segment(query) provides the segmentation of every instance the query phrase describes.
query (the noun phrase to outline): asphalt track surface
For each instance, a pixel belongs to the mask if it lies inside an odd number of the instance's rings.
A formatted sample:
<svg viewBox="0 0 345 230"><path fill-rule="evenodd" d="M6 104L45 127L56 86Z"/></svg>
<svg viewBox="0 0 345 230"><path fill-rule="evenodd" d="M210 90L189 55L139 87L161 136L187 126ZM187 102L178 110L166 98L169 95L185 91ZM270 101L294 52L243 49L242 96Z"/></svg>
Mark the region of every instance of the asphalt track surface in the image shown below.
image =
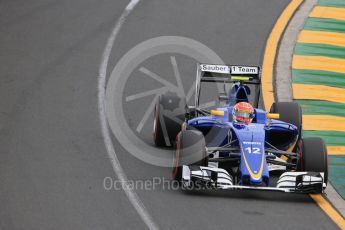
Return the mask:
<svg viewBox="0 0 345 230"><path fill-rule="evenodd" d="M97 104L97 78L100 60L109 34L128 2L119 0L78 0L48 1L0 0L0 199L0 229L144 229L145 225L121 189L108 191L103 186L104 177L116 177L109 161L101 134ZM114 44L108 66L110 72L120 58L135 45L150 38L168 35L188 37L201 42L216 52L225 62L260 66L266 40L273 25L288 1L245 0L221 1L165 1L147 0L140 3L127 19ZM148 191L142 190L135 191L160 229L292 229L296 228L311 229L337 229L335 225L307 195L296 195L276 193L246 192L241 191L191 194L180 191L157 189ZM149 180L155 177L170 178L170 169L149 165L138 160L127 152L123 146L114 138L115 151L128 178L132 180ZM134 110L145 106L145 102L140 100L123 108L129 115L139 113ZM162 75L167 75L165 65L154 65L155 60L150 60L146 65ZM189 71L190 59L181 64L180 70L194 75L194 69ZM127 95L135 94L142 85L135 86L134 82L126 91ZM149 143L151 134L143 132L140 137ZM136 127L137 121L134 115L131 126Z"/></svg>

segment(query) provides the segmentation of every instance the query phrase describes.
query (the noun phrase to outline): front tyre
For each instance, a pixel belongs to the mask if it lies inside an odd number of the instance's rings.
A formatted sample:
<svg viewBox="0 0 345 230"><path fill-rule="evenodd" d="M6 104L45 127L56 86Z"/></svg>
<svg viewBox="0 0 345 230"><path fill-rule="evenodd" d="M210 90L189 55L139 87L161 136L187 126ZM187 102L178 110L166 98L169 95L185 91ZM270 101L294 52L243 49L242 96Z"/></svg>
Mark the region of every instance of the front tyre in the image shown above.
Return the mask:
<svg viewBox="0 0 345 230"><path fill-rule="evenodd" d="M173 167L172 177L174 180L181 181L182 177L182 166L185 165L208 166L208 158L206 152L205 140L203 135L200 131L194 130L182 130L177 136L176 144L175 159Z"/></svg>
<svg viewBox="0 0 345 230"><path fill-rule="evenodd" d="M324 174L324 181L327 185L328 179L328 157L326 145L322 139L318 137L313 137L309 138L304 138L301 140L300 159L301 157L300 164L301 171L323 172Z"/></svg>

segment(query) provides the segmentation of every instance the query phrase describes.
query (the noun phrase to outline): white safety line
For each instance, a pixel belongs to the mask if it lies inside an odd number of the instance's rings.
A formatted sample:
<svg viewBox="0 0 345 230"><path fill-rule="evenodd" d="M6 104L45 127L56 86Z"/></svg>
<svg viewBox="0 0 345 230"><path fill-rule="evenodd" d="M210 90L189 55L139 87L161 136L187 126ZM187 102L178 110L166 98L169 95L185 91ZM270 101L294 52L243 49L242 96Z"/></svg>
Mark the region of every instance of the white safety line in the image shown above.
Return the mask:
<svg viewBox="0 0 345 230"><path fill-rule="evenodd" d="M105 110L105 92L106 84L107 68L109 59L113 45L118 34L121 28L127 17L130 13L141 0L131 0L118 20L110 36L107 41L105 48L103 52L102 59L100 64L98 80L98 106L100 122L102 134L108 155L110 159L113 168L116 175L119 180L124 182L124 191L130 202L133 206L141 218L149 229L158 229L158 227L145 207L143 203L135 192L128 185L128 180L126 175L120 163L115 151L109 132Z"/></svg>

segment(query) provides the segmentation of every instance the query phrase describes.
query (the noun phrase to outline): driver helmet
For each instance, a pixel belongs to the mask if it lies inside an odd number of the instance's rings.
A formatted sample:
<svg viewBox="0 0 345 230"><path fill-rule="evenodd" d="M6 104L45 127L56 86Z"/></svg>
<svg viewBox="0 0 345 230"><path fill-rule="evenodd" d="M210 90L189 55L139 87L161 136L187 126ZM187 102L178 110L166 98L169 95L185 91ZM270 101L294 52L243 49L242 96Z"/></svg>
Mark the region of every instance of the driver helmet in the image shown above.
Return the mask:
<svg viewBox="0 0 345 230"><path fill-rule="evenodd" d="M246 102L238 102L233 108L232 114L233 116L233 121L237 122L238 123L246 124L246 125L251 123L254 117L254 109L251 104L250 104Z"/></svg>

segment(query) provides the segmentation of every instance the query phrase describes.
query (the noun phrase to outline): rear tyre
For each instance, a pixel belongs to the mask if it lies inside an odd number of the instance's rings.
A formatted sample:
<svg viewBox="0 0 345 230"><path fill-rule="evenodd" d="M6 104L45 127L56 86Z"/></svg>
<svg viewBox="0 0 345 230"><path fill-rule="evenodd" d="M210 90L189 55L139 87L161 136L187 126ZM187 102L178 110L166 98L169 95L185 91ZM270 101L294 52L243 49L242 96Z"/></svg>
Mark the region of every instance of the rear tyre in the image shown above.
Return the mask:
<svg viewBox="0 0 345 230"><path fill-rule="evenodd" d="M324 181L327 185L328 179L328 157L326 145L322 139L318 137L314 137L310 138L303 138L301 142L300 159L301 157L300 164L301 171L305 171L322 172L324 173Z"/></svg>
<svg viewBox="0 0 345 230"><path fill-rule="evenodd" d="M176 136L181 129L181 126L185 119L187 111L187 105L185 99L177 96L176 94L169 92L160 96L156 102L154 113L153 134L153 141L156 146L163 147L172 147L175 140Z"/></svg>
<svg viewBox="0 0 345 230"><path fill-rule="evenodd" d="M172 177L174 180L181 181L182 177L182 165L208 166L208 158L206 152L205 140L203 135L200 131L194 130L182 130L177 136L176 144L175 159L173 167Z"/></svg>
<svg viewBox="0 0 345 230"><path fill-rule="evenodd" d="M276 102L272 104L270 111L270 113L276 113L280 114L280 116L279 120L295 125L297 128L299 133L299 137L301 137L302 123L302 110L299 104L294 102Z"/></svg>
<svg viewBox="0 0 345 230"><path fill-rule="evenodd" d="M274 102L271 107L270 110L271 113L278 113L280 116L279 120L295 125L297 128L298 134L298 138L296 141L295 146L293 146L292 151L296 151L298 146L297 145L301 138L302 128L302 110L299 104L294 102Z"/></svg>

